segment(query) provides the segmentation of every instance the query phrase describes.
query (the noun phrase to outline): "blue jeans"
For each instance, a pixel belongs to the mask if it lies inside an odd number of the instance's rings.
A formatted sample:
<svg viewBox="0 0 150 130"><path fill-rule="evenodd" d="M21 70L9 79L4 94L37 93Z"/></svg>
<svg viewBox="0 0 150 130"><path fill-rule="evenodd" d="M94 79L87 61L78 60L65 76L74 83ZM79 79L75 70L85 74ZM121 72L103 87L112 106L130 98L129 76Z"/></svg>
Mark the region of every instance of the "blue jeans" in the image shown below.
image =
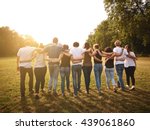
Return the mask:
<svg viewBox="0 0 150 130"><path fill-rule="evenodd" d="M86 89L87 93L89 93L89 89L90 81L90 77L92 69L92 66L83 66L83 71L85 82Z"/></svg>
<svg viewBox="0 0 150 130"><path fill-rule="evenodd" d="M55 64L53 65L49 65L49 70L50 78L48 87L50 87L48 89L50 90L52 87L53 82L54 82L54 86L53 91L56 92L56 90L58 79L59 69L59 65Z"/></svg>
<svg viewBox="0 0 150 130"><path fill-rule="evenodd" d="M61 82L61 88L62 94L64 94L65 82L66 79L66 85L68 90L69 90L70 82L70 67L62 67L60 68Z"/></svg>
<svg viewBox="0 0 150 130"><path fill-rule="evenodd" d="M72 71L73 85L74 91L74 95L78 95L77 94L80 89L81 79L81 74L82 66L80 65L72 65Z"/></svg>
<svg viewBox="0 0 150 130"><path fill-rule="evenodd" d="M114 78L114 68L106 68L105 66L105 70L106 80L107 87L110 88L110 81L111 81L113 86L117 86L116 85Z"/></svg>
<svg viewBox="0 0 150 130"><path fill-rule="evenodd" d="M98 91L100 91L101 83L101 76L103 68L102 64L94 64L94 72L95 76L96 84Z"/></svg>
<svg viewBox="0 0 150 130"><path fill-rule="evenodd" d="M116 69L118 80L119 83L123 91L125 89L123 80L123 76L124 64L118 64L117 66L116 64Z"/></svg>

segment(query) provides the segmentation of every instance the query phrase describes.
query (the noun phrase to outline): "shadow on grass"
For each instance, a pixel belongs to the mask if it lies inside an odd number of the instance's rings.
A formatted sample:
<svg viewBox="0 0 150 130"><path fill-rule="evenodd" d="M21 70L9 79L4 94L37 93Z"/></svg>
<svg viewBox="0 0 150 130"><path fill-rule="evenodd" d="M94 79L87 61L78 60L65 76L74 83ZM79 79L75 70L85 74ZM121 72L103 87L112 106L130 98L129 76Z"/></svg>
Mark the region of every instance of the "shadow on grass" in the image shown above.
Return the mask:
<svg viewBox="0 0 150 130"><path fill-rule="evenodd" d="M119 91L115 94L112 90L102 89L102 93L103 94L99 95L96 89L92 88L90 91L90 94L85 94L87 93L83 91L78 93L78 97L73 97L73 92L67 93L66 91L66 96L63 97L61 94L55 95L48 93L40 93L40 97L39 99L35 99L34 95L30 96L26 96L26 98L20 101L17 96L15 101L4 105L0 107L0 111L3 112L21 112L28 113L32 112L39 113L59 113L63 112L70 113L78 113L85 112L83 113L91 112L95 113L96 112L100 113L105 112L111 113L115 112L134 113L134 112L138 113L141 112L143 113L150 112L150 92L140 88L136 88L133 92L128 90L124 92L123 91Z"/></svg>

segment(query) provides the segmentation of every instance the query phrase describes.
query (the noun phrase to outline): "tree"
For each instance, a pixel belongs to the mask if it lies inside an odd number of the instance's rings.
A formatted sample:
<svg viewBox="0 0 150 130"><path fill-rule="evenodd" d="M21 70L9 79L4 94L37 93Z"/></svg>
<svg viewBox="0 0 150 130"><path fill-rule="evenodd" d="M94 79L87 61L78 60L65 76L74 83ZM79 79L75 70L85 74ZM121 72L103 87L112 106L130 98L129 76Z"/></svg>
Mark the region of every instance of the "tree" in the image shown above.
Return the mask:
<svg viewBox="0 0 150 130"><path fill-rule="evenodd" d="M120 37L118 37L124 41L122 42L129 43L133 46L134 50L138 52L139 53L143 52L145 53L149 53L150 49L150 23L150 1L148 0L104 0L105 6L105 8L108 14L110 20L114 22L112 23L117 23L116 26L116 27L120 32ZM142 51L141 49L142 47Z"/></svg>
<svg viewBox="0 0 150 130"><path fill-rule="evenodd" d="M18 34L18 33L13 30L9 30L11 29L8 27L1 27L0 30L0 54L1 58L3 56L11 56L16 55L17 52L19 48L25 45L27 43L25 42L30 42L30 44L34 46L37 45L37 44L31 36L22 36Z"/></svg>
<svg viewBox="0 0 150 130"><path fill-rule="evenodd" d="M124 46L126 44L131 44L131 45L133 49L136 53L140 53L149 54L150 52L150 5L150 1L148 0L104 0L105 8L107 12L108 16L107 20L106 20L101 23L97 27L92 35L89 35L88 41L95 43L93 42L98 42L100 43L102 48L106 46L113 46L113 42L117 39L121 40ZM90 39L95 39L95 41L94 40Z"/></svg>

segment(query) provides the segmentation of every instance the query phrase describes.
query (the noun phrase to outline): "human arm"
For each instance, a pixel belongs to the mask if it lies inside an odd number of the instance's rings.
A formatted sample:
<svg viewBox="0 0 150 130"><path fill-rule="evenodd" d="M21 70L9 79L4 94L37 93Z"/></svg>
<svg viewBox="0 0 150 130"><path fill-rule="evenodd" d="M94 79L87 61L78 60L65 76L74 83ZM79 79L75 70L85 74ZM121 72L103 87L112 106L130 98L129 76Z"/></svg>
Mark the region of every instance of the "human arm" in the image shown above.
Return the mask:
<svg viewBox="0 0 150 130"><path fill-rule="evenodd" d="M134 60L137 60L137 58L134 53L134 56L130 55L130 51L127 56L128 57Z"/></svg>
<svg viewBox="0 0 150 130"><path fill-rule="evenodd" d="M103 61L101 60L95 56L93 57L96 61L101 62Z"/></svg>
<svg viewBox="0 0 150 130"><path fill-rule="evenodd" d="M69 57L72 55L68 52L70 51L64 51L61 53Z"/></svg>
<svg viewBox="0 0 150 130"><path fill-rule="evenodd" d="M71 56L71 59L72 63L78 63L82 62L83 57L83 53L81 56L75 57Z"/></svg>

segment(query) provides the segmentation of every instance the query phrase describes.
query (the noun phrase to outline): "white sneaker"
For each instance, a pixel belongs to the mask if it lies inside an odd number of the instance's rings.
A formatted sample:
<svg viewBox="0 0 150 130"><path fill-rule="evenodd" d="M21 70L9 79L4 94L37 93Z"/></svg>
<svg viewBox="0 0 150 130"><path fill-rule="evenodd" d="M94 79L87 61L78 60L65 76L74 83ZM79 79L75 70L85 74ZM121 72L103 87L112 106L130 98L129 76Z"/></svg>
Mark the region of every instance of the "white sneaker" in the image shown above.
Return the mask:
<svg viewBox="0 0 150 130"><path fill-rule="evenodd" d="M129 85L126 85L127 88L129 88Z"/></svg>
<svg viewBox="0 0 150 130"><path fill-rule="evenodd" d="M135 86L133 86L129 89L132 90L136 89L135 88Z"/></svg>

